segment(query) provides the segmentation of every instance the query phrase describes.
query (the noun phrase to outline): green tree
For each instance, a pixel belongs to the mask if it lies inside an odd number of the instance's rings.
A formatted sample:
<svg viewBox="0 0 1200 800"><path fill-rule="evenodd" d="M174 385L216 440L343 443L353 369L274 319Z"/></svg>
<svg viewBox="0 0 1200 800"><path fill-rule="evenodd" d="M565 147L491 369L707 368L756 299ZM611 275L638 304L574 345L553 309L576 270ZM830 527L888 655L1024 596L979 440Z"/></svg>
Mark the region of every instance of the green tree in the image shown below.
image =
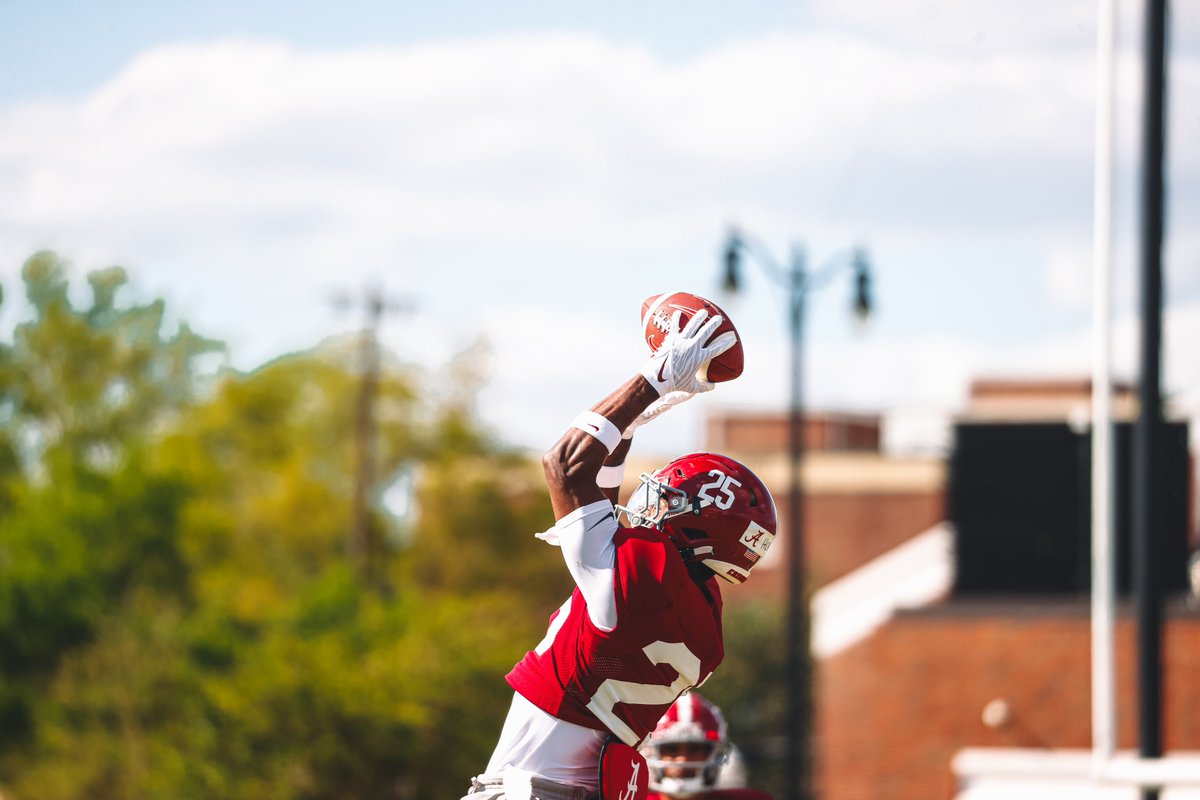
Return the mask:
<svg viewBox="0 0 1200 800"><path fill-rule="evenodd" d="M419 495L421 535L413 550L412 580L432 593L459 595L500 587L519 588L531 604L552 613L570 592L573 584L557 550L532 537L554 523L539 464L533 463L528 457L499 455L461 459L428 468Z"/></svg>
<svg viewBox="0 0 1200 800"><path fill-rule="evenodd" d="M32 316L0 350L0 457L0 524L0 789L15 798L258 797L302 798L435 797L459 793L490 752L511 693L501 676L538 635L567 586L559 555L529 535L552 522L536 463L497 447L473 419L472 401L482 353L473 350L427 380L391 360L379 387L378 464L383 476L407 464L419 478L411 547L389 537L385 513L372 519L374 551L387 591L361 583L346 561L345 538L350 519L353 399L360 378L340 342L278 359L248 374L206 375L198 366L213 344L186 331L163 338L161 301L139 306L119 303L123 274L113 270L93 274L91 307L73 308L62 262L39 253L23 273Z"/></svg>
<svg viewBox="0 0 1200 800"><path fill-rule="evenodd" d="M0 349L0 587L0 725L0 754L30 732L33 703L63 653L92 639L99 621L129 590L149 584L168 592L178 592L184 574L172 535L183 488L169 478L148 473L143 456L154 430L178 414L195 394L197 359L218 347L182 327L172 338L162 335L162 303L118 306L114 299L126 280L123 270L112 268L90 274L91 304L81 309L71 304L64 263L52 253L38 253L24 264L22 275L32 318L16 326L11 342Z"/></svg>
<svg viewBox="0 0 1200 800"><path fill-rule="evenodd" d="M91 303L78 309L70 301L65 263L53 253L41 252L28 259L22 270L26 296L34 318L17 326L4 358L4 427L16 443L22 475L33 480L52 477L56 465L80 464L106 473L120 468L128 449L137 447L194 399L200 380L197 363L202 356L222 350L220 343L200 337L182 323L172 336L164 336L164 305L160 299L144 304L117 305L116 298L128 282L125 271L118 266L90 273Z"/></svg>
<svg viewBox="0 0 1200 800"><path fill-rule="evenodd" d="M353 402L358 380L336 348L282 358L247 376L229 376L160 449L164 461L185 474L194 494L186 507L183 536L204 614L196 649L216 668L205 682L206 716L225 732L221 750L204 759L224 765L222 797L260 797L269 785L286 797L435 797L460 792L486 759L512 694L501 677L537 637L568 586L559 554L530 536L553 522L539 468L529 457L497 449L470 417L468 364L450 364L447 393L393 366L379 383L379 473L415 462L420 476L411 548L386 549L382 514L374 520L376 553L392 591L381 595L359 584L347 564L345 533L350 526Z"/></svg>

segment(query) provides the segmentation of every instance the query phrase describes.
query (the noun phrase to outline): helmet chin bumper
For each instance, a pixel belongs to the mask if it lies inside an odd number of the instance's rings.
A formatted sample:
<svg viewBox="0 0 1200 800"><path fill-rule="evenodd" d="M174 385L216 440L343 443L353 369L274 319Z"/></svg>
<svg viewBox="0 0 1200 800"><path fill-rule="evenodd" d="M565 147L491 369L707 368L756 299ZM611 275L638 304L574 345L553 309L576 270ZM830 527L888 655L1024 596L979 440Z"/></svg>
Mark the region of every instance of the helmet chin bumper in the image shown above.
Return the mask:
<svg viewBox="0 0 1200 800"><path fill-rule="evenodd" d="M705 558L700 561L718 576L731 583L736 585L744 582L749 576L749 572L731 563L714 558Z"/></svg>

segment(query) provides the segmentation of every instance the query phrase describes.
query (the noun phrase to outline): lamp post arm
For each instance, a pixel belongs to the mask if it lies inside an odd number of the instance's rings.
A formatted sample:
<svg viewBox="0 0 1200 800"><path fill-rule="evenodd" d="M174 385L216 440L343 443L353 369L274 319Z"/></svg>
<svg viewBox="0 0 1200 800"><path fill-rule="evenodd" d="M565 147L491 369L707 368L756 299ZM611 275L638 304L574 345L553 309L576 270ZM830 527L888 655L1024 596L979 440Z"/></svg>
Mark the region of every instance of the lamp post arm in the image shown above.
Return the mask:
<svg viewBox="0 0 1200 800"><path fill-rule="evenodd" d="M781 287L791 290L795 283L793 275L795 269L786 267L776 260L768 248L758 239L741 231L737 231L734 238L737 247L751 257L752 261L756 262L767 277Z"/></svg>
<svg viewBox="0 0 1200 800"><path fill-rule="evenodd" d="M858 268L864 263L865 257L861 247L849 247L835 251L824 259L819 269L809 272L804 267L804 251L798 248L793 253L791 266L782 265L756 237L738 231L735 235L734 242L737 248L752 258L768 278L787 291L791 302L789 312L794 318L798 313L797 308L809 292L824 288L841 272L847 269Z"/></svg>
<svg viewBox="0 0 1200 800"><path fill-rule="evenodd" d="M816 290L828 285L839 272L857 265L862 257L860 248L854 247L852 248L844 248L836 251L825 258L819 270L813 272L805 282L804 290Z"/></svg>

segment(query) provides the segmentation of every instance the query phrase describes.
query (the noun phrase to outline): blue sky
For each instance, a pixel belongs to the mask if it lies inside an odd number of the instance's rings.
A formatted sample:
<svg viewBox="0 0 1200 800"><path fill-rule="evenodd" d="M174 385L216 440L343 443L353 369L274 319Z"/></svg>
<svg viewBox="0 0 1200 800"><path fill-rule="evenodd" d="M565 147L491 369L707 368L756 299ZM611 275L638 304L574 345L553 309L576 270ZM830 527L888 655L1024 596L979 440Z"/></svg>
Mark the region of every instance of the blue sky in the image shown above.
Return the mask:
<svg viewBox="0 0 1200 800"><path fill-rule="evenodd" d="M586 30L604 37L648 46L669 59L685 58L734 37L752 35L799 24L803 18L803 5L752 0L736 4L706 1L662 0L651 5L626 2L602 4L520 0L506 3L466 0L440 4L355 1L348 3L276 0L248 3L219 0L215 2L155 2L122 0L98 5L82 1L34 3L6 0L0 4L6 24L0 34L0 97L77 96L96 87L99 78L116 73L139 51L165 43L239 36L283 39L299 47L340 49L374 45L393 46L429 41L546 30Z"/></svg>
<svg viewBox="0 0 1200 800"><path fill-rule="evenodd" d="M747 375L646 430L649 445L667 450L696 445L705 406L777 407L786 397L783 298L753 266L739 299L716 295L719 250L731 222L755 234L781 259L800 243L814 266L855 243L871 251L879 313L863 331L849 320L849 282L837 282L811 299L806 371L810 401L821 407L949 415L961 407L971 377L1000 374L1083 376L1088 370L1095 5L1091 2L818 0L808 3L416 3L0 2L0 278L11 300L22 260L39 247L54 247L82 272L117 262L129 268L140 291L162 296L201 332L229 341L233 366L244 369L354 327L356 319L336 311L330 297L374 281L415 301L416 313L387 323L384 342L400 356L435 368L475 341L486 341L492 367L479 409L504 437L535 448L547 446L574 414L636 369L642 354L636 316L645 295L682 288L714 297L734 316L748 349ZM1200 412L1200 363L1188 351L1200 333L1200 57L1200 11L1176 3L1171 105L1167 382L1184 412ZM1136 8L1123 8L1120 29L1116 268L1117 368L1132 377L1138 72Z"/></svg>

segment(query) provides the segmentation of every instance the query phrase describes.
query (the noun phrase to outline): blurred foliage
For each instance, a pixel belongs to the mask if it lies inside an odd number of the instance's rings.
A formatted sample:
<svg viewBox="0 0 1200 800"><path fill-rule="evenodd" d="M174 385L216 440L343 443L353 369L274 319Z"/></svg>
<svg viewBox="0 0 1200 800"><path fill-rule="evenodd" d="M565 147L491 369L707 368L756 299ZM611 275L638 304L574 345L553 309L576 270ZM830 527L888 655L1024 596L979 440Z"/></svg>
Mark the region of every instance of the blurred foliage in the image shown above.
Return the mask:
<svg viewBox="0 0 1200 800"><path fill-rule="evenodd" d="M699 691L704 696L720 708L727 722L730 738L741 750L744 757L749 786L766 791L776 797L786 797L782 760L783 740L787 726L787 699L784 693L787 682L785 642L780 633L784 627L783 609L776 603L765 600L739 600L734 589L728 593L723 618L725 657L722 664Z"/></svg>
<svg viewBox="0 0 1200 800"><path fill-rule="evenodd" d="M240 374L220 367L221 346L181 326L167 334L163 302L125 303L126 275L119 267L91 273L89 302L76 305L65 264L52 253L38 253L22 269L28 312L0 347L0 790L6 798L350 798L458 796L487 760L511 696L502 676L541 633L566 584L558 555L529 535L553 522L538 469L529 457L503 451L475 423L471 406L480 373L480 353L468 352L426 383L400 364L388 362L377 388L377 473L385 478L405 468L418 477L412 545L400 548L395 521L380 507L371 520L371 560L383 581L365 582L346 564L346 534L351 518L354 401L360 385L354 341L332 342Z"/></svg>
<svg viewBox="0 0 1200 800"><path fill-rule="evenodd" d="M377 392L376 463L381 485L400 473L414 478L411 518L397 521L380 504L372 515L369 553L373 579L365 580L347 563L346 537L351 521L357 340L332 341L241 374L222 366L223 347L179 324L169 334L163 301L127 303L127 277L119 267L91 273L87 303L74 303L66 264L52 253L38 253L24 265L25 316L0 344L0 794L7 800L85 798L456 798L487 762L512 695L502 677L541 633L571 584L557 552L530 536L553 522L538 463L526 455L506 451L479 428L472 406L487 354L473 347L434 376L421 376L393 359L385 364ZM755 687L772 644L771 621L737 611L728 624L730 663L709 683L739 733L773 720L778 703Z"/></svg>

